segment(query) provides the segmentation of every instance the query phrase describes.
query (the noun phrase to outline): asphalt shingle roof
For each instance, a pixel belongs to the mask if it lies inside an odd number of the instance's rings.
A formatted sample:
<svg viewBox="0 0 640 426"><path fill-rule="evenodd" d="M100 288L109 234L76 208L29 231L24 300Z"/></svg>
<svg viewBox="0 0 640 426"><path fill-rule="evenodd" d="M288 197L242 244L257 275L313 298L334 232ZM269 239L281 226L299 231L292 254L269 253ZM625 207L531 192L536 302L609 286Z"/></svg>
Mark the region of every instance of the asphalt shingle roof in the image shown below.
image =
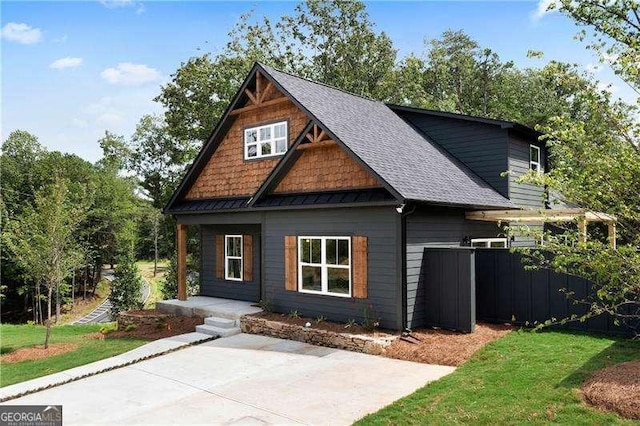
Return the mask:
<svg viewBox="0 0 640 426"><path fill-rule="evenodd" d="M377 174L405 199L442 204L502 208L515 208L513 204L462 163L419 133L383 103L354 95L329 86L304 79L261 65L264 70L287 92Z"/></svg>

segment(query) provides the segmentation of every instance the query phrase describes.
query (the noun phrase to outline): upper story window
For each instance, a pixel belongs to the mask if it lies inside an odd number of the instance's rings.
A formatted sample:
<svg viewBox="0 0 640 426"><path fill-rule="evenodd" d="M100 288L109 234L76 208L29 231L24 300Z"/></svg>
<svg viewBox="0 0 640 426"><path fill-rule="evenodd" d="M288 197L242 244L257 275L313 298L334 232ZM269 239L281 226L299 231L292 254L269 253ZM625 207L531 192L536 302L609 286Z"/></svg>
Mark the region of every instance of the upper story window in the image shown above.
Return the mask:
<svg viewBox="0 0 640 426"><path fill-rule="evenodd" d="M287 151L287 143L288 139L287 132L287 122L279 122L266 125L244 129L244 159L252 159L281 155Z"/></svg>
<svg viewBox="0 0 640 426"><path fill-rule="evenodd" d="M530 145L530 169L538 172L542 172L541 161L541 152L540 147L534 145Z"/></svg>

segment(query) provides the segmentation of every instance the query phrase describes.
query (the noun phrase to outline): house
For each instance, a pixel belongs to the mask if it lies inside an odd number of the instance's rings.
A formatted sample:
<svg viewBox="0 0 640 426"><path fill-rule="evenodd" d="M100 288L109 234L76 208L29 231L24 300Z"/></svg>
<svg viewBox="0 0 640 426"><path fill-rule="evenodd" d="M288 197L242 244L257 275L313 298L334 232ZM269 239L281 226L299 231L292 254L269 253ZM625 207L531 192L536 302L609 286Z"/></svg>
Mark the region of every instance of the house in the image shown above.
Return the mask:
<svg viewBox="0 0 640 426"><path fill-rule="evenodd" d="M361 320L366 310L376 312L384 328L399 329L424 325L422 301L417 298L425 247L506 247L512 244L532 244L525 240L509 241L499 223L511 210L545 208L544 189L517 182L517 178L531 169L540 171L546 167L546 151L535 130L515 123L392 105L387 105L279 71L256 63L164 210L177 219L179 298L186 299L186 226L198 226L200 238L200 295L251 301L268 300L276 311L285 313L295 310L310 317L321 316L335 321Z"/></svg>

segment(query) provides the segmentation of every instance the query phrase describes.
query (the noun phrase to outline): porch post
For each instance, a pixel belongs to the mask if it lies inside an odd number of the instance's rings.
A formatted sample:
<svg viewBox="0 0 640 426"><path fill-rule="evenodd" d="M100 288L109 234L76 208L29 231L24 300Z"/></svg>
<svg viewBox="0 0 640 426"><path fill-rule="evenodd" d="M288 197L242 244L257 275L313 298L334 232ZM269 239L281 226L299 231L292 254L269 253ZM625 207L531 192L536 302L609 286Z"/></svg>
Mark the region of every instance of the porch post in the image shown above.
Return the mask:
<svg viewBox="0 0 640 426"><path fill-rule="evenodd" d="M608 225L608 238L610 246L615 250L616 248L616 236L617 238L616 231L616 223L614 222L610 222L606 225Z"/></svg>
<svg viewBox="0 0 640 426"><path fill-rule="evenodd" d="M583 243L587 241L587 222L586 218L578 221L579 241Z"/></svg>
<svg viewBox="0 0 640 426"><path fill-rule="evenodd" d="M177 224L176 230L177 246L177 274L178 294L177 296L179 300L187 300L186 275L187 238L186 231L186 225L182 224Z"/></svg>

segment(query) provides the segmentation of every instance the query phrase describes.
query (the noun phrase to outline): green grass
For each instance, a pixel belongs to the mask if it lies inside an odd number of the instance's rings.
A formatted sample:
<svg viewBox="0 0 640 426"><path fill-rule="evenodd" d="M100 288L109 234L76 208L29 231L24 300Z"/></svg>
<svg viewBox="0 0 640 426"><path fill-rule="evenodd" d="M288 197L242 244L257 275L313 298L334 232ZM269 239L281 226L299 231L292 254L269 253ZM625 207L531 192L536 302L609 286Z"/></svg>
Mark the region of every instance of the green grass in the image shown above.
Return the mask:
<svg viewBox="0 0 640 426"><path fill-rule="evenodd" d="M142 260L137 262L136 262L141 275L150 283L151 291L150 296L145 305L145 309L153 309L157 301L163 300L162 289L163 282L168 269L169 264L169 260L159 260L158 263L157 275L153 277L153 260Z"/></svg>
<svg viewBox="0 0 640 426"><path fill-rule="evenodd" d="M600 336L559 332L540 332L516 331L488 345L450 375L428 385L383 409L360 420L357 424L421 424L438 425L461 424L545 424L551 422L563 424L638 424L625 421L613 414L603 413L589 407L581 402L578 390L580 386L593 371L612 364L640 358L640 342L616 339Z"/></svg>
<svg viewBox="0 0 640 426"><path fill-rule="evenodd" d="M60 343L76 343L78 348L73 351L39 360L25 361L14 363L3 363L0 370L0 387L6 386L68 369L120 354L140 346L149 341L134 339L100 339L86 338L89 334L97 332L105 325L67 325L52 327L51 344ZM45 326L0 324L0 354L6 354L21 348L44 344Z"/></svg>

